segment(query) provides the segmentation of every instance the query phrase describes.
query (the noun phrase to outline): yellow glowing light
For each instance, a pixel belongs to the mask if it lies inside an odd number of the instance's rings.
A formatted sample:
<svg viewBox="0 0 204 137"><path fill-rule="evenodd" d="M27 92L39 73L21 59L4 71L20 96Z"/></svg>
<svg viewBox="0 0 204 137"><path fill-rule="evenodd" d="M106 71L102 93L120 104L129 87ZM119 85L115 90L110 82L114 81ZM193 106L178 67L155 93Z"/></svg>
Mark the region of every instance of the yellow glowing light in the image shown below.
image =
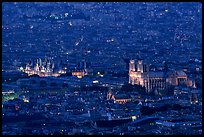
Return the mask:
<svg viewBox="0 0 204 137"><path fill-rule="evenodd" d="M41 72L45 72L45 70L41 70Z"/></svg>
<svg viewBox="0 0 204 137"><path fill-rule="evenodd" d="M76 77L81 78L84 76L84 72L72 72L73 77L74 76L78 76Z"/></svg>
<svg viewBox="0 0 204 137"><path fill-rule="evenodd" d="M25 102L23 103L28 103L30 101L27 99L22 100Z"/></svg>
<svg viewBox="0 0 204 137"><path fill-rule="evenodd" d="M77 78L82 78L82 76L78 75Z"/></svg>
<svg viewBox="0 0 204 137"><path fill-rule="evenodd" d="M132 120L133 118L134 120L138 118L136 116L132 116Z"/></svg>

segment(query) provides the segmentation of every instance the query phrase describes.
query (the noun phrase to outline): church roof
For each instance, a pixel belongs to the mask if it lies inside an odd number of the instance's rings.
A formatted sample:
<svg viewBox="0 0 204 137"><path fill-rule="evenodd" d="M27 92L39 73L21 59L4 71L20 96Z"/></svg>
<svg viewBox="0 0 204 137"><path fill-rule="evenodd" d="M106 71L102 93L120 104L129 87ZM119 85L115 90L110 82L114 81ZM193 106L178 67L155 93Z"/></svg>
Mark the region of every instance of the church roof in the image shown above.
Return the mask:
<svg viewBox="0 0 204 137"><path fill-rule="evenodd" d="M173 76L171 75L182 77L186 77L187 75L184 71L180 70L178 71L171 71L167 72L167 76Z"/></svg>
<svg viewBox="0 0 204 137"><path fill-rule="evenodd" d="M161 71L150 71L149 74L150 79L151 78L156 78L154 77L159 78L164 78L164 75L165 73Z"/></svg>
<svg viewBox="0 0 204 137"><path fill-rule="evenodd" d="M185 72L181 71L176 71L176 75L179 76L187 76Z"/></svg>

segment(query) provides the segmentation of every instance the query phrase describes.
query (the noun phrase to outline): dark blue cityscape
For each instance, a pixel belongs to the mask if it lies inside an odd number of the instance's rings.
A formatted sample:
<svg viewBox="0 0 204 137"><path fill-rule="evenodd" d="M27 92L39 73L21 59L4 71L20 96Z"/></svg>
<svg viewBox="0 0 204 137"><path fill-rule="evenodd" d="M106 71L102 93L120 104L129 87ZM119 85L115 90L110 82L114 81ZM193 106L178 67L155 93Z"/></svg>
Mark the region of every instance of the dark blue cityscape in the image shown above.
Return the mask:
<svg viewBox="0 0 204 137"><path fill-rule="evenodd" d="M202 135L202 3L196 2L2 2L2 135L8 135Z"/></svg>

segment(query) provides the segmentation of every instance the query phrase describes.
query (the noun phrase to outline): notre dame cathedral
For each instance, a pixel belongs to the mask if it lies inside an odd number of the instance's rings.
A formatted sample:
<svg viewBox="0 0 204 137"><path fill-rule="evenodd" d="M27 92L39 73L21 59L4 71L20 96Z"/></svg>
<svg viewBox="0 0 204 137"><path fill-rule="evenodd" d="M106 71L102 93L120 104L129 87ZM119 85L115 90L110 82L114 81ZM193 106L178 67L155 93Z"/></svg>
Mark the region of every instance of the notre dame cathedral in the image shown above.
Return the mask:
<svg viewBox="0 0 204 137"><path fill-rule="evenodd" d="M133 84L135 84L143 86L146 88L146 92L153 92L156 90L162 90L166 88L168 84L176 86L181 84L185 84L187 80L187 76L185 72L181 71L165 71L167 70L161 71L150 71L149 68L149 64L140 59L136 61L134 60L130 60L129 65L129 84L135 85Z"/></svg>

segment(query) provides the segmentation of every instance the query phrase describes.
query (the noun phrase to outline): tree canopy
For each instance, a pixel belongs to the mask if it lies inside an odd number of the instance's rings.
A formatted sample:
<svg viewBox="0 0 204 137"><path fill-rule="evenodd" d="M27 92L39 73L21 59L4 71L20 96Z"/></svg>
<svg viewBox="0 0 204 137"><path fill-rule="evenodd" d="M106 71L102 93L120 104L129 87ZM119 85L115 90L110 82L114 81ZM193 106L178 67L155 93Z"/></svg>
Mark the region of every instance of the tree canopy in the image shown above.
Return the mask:
<svg viewBox="0 0 204 137"><path fill-rule="evenodd" d="M146 94L146 92L145 87L144 87L140 85L133 85L129 84L125 84L121 87L121 91L128 92L132 92L136 91L141 94Z"/></svg>

